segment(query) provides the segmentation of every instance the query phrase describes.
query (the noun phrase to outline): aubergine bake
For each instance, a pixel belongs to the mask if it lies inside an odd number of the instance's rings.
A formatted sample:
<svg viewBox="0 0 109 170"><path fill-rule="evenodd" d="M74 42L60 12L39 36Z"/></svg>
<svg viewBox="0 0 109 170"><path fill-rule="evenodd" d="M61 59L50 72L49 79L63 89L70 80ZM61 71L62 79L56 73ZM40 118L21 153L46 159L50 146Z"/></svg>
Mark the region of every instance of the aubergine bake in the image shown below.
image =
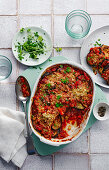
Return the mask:
<svg viewBox="0 0 109 170"><path fill-rule="evenodd" d="M97 70L98 71L103 79L106 80L106 81L109 86L109 46L104 45L100 47L95 47L90 49L90 51L87 56L87 63L92 67L94 74L97 74Z"/></svg>
<svg viewBox="0 0 109 170"><path fill-rule="evenodd" d="M84 116L86 119L91 106L93 97L93 84L91 79L88 74L84 71L80 69L69 64L56 64L46 69L44 73L42 75L38 83L36 91L33 98L32 97L31 114L31 121L34 129L38 132L44 137L50 140L52 138L59 139L63 139L67 137L68 137L68 135L67 131L70 130L72 125L74 125L80 128L80 124L84 121ZM67 130L66 129L67 125Z"/></svg>

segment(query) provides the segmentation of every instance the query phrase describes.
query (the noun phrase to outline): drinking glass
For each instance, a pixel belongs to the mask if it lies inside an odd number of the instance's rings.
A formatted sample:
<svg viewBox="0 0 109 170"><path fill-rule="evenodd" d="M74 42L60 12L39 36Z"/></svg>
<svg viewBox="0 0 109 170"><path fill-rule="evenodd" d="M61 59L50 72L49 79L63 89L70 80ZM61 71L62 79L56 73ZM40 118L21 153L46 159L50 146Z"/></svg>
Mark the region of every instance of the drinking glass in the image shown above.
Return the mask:
<svg viewBox="0 0 109 170"><path fill-rule="evenodd" d="M12 71L12 63L11 62L7 57L0 55L0 82L2 80L6 80L4 79L8 78Z"/></svg>
<svg viewBox="0 0 109 170"><path fill-rule="evenodd" d="M65 27L66 31L68 34L70 36L75 39L80 39L86 36L88 33L90 29L92 23L90 15L86 12L82 10L75 10L71 12L67 15L65 22Z"/></svg>

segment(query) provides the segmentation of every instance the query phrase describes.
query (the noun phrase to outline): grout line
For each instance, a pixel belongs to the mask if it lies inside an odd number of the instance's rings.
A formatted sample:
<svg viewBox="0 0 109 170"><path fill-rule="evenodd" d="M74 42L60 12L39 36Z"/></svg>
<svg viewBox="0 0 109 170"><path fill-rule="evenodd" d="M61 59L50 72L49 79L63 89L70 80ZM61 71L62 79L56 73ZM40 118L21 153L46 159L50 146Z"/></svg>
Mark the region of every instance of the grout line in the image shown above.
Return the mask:
<svg viewBox="0 0 109 170"><path fill-rule="evenodd" d="M51 14L21 14L19 13L20 16L51 16Z"/></svg>
<svg viewBox="0 0 109 170"><path fill-rule="evenodd" d="M11 85L15 85L15 82L0 82L0 85L7 85L7 84Z"/></svg>
<svg viewBox="0 0 109 170"><path fill-rule="evenodd" d="M1 48L0 46L0 50L12 50L12 48Z"/></svg>
<svg viewBox="0 0 109 170"><path fill-rule="evenodd" d="M53 46L54 46L54 13L53 8L54 0L52 0L51 3L51 34ZM52 56L54 56L54 50L52 50Z"/></svg>
<svg viewBox="0 0 109 170"><path fill-rule="evenodd" d="M90 155L107 155L105 154L109 155L109 151L108 153L104 153L98 152L100 153L90 153Z"/></svg>
<svg viewBox="0 0 109 170"><path fill-rule="evenodd" d="M89 15L98 15L96 16L101 15L105 15L103 16L108 15L109 15L109 13L105 14L100 13L102 14L97 14L89 13Z"/></svg>
<svg viewBox="0 0 109 170"><path fill-rule="evenodd" d="M16 0L16 15L18 15L18 0Z"/></svg>
<svg viewBox="0 0 109 170"><path fill-rule="evenodd" d="M88 153L90 156L90 129L88 129Z"/></svg>
<svg viewBox="0 0 109 170"><path fill-rule="evenodd" d="M90 155L88 153L88 164L89 170L91 170L91 166Z"/></svg>
<svg viewBox="0 0 109 170"><path fill-rule="evenodd" d="M17 15L22 16L51 16L51 14L22 14L18 13L15 15L9 15L11 14L5 15L0 15L0 17L6 17L19 16ZM89 13L89 15L109 15L109 13L97 13L99 14L95 13ZM67 13L65 14L52 14L55 16L67 16L69 14ZM18 1L19 1L20 0L18 0ZM87 3L86 2L86 4L87 4ZM19 5L18 4L18 6L19 6ZM86 10L87 12L87 9Z"/></svg>
<svg viewBox="0 0 109 170"><path fill-rule="evenodd" d="M52 170L54 170L54 165L55 167L54 163L55 165L55 155L53 153L52 158Z"/></svg>
<svg viewBox="0 0 109 170"><path fill-rule="evenodd" d="M17 16L17 14L15 15L7 14L9 15L0 15L0 17L8 17Z"/></svg>
<svg viewBox="0 0 109 170"><path fill-rule="evenodd" d="M90 129L88 129L88 151L89 159L88 160L89 170L91 170L91 166L90 157Z"/></svg>
<svg viewBox="0 0 109 170"><path fill-rule="evenodd" d="M63 154L67 155L65 154L70 155L90 155L87 153L80 153L72 152L74 153L62 152L58 152L58 151L54 154L57 155L61 154L65 155Z"/></svg>
<svg viewBox="0 0 109 170"><path fill-rule="evenodd" d="M87 13L87 0L85 0L85 9Z"/></svg>
<svg viewBox="0 0 109 170"><path fill-rule="evenodd" d="M18 16L19 10L19 0L16 0L17 10L17 32L19 28L19 14ZM16 99L16 110L19 110L19 102L17 98ZM18 78L18 70L19 64L17 60L16 74Z"/></svg>

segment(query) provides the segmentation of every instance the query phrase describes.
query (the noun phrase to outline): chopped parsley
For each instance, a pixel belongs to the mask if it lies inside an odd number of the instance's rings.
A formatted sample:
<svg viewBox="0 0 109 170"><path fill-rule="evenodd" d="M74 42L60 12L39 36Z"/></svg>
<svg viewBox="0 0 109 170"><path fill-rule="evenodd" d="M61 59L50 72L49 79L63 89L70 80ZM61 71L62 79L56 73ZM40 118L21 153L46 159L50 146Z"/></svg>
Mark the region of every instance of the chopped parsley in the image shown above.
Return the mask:
<svg viewBox="0 0 109 170"><path fill-rule="evenodd" d="M90 59L90 57L88 57L88 62Z"/></svg>
<svg viewBox="0 0 109 170"><path fill-rule="evenodd" d="M61 68L63 68L63 65L60 65Z"/></svg>
<svg viewBox="0 0 109 170"><path fill-rule="evenodd" d="M64 70L65 75L66 73L66 71Z"/></svg>
<svg viewBox="0 0 109 170"><path fill-rule="evenodd" d="M69 68L68 66L66 69L66 73L67 71L69 73L71 70L70 66Z"/></svg>
<svg viewBox="0 0 109 170"><path fill-rule="evenodd" d="M44 69L40 67L39 67L40 70Z"/></svg>
<svg viewBox="0 0 109 170"><path fill-rule="evenodd" d="M59 95L57 96L57 100L58 100L63 96Z"/></svg>
<svg viewBox="0 0 109 170"><path fill-rule="evenodd" d="M99 47L100 46L103 44L100 44L97 40L96 43Z"/></svg>
<svg viewBox="0 0 109 170"><path fill-rule="evenodd" d="M32 29L27 29L27 32L30 32L31 30Z"/></svg>
<svg viewBox="0 0 109 170"><path fill-rule="evenodd" d="M50 93L54 94L56 93L52 92Z"/></svg>
<svg viewBox="0 0 109 170"><path fill-rule="evenodd" d="M103 44L99 43L101 39L99 39L95 42L94 46L96 47L97 45L100 46Z"/></svg>
<svg viewBox="0 0 109 170"><path fill-rule="evenodd" d="M62 107L63 106L62 103L56 103L55 106L58 107Z"/></svg>
<svg viewBox="0 0 109 170"><path fill-rule="evenodd" d="M26 29L22 28L20 30L21 33L25 31L24 30Z"/></svg>
<svg viewBox="0 0 109 170"><path fill-rule="evenodd" d="M64 84L69 82L68 78L66 77L65 79L61 79L61 82L64 83Z"/></svg>
<svg viewBox="0 0 109 170"><path fill-rule="evenodd" d="M53 60L49 59L49 62Z"/></svg>
<svg viewBox="0 0 109 170"><path fill-rule="evenodd" d="M49 83L45 85L50 88L51 86L51 84Z"/></svg>
<svg viewBox="0 0 109 170"><path fill-rule="evenodd" d="M56 52L61 52L62 50L62 48L61 47L57 47L55 48Z"/></svg>
<svg viewBox="0 0 109 170"><path fill-rule="evenodd" d="M42 36L41 36L37 33L39 32L31 33L31 29L27 29L27 34L28 32L27 39L27 40L21 44L21 43L18 42L16 46L15 44L15 48L17 48L18 56L19 60L21 60L25 58L21 56L23 56L28 53L29 53L29 58L35 59L39 59L38 56L38 55L45 54L46 50L44 49L46 49L46 45ZM23 27L21 30L20 28L20 33L24 32L25 30ZM24 36L23 39L25 38Z"/></svg>

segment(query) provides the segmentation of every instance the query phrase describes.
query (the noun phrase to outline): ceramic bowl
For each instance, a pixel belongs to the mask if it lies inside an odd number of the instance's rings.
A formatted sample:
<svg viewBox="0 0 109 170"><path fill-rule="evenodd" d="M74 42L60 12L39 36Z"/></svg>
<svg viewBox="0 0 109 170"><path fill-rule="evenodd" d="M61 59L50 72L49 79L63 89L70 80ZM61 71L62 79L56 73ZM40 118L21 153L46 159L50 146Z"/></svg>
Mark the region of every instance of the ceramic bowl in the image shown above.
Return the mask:
<svg viewBox="0 0 109 170"><path fill-rule="evenodd" d="M45 137L41 136L41 134L34 129L31 121L30 115L31 111L32 99L34 96L39 80L41 77L41 76L45 70L51 66L55 65L56 64L69 64L84 71L90 76L84 68L79 64L75 63L71 61L64 61L62 62L57 62L54 64L52 64L48 66L43 70L39 76L39 78L37 79L32 92L31 99L29 104L28 115L28 120L31 128L34 134L38 137L39 137L40 141L47 144L55 146L58 146L63 144L67 144L77 139L82 133L86 126L90 116L94 100L95 89L95 85L93 79L90 77L92 81L93 85L93 96L92 103L90 107L90 111L88 112L87 119L86 117L82 123L81 123L80 127L76 128L75 129L72 135L72 132L70 136L68 136L67 140L58 139L54 139L54 138L50 140L46 139Z"/></svg>
<svg viewBox="0 0 109 170"><path fill-rule="evenodd" d="M96 119L101 120L105 120L109 119L109 105L106 103L99 103L95 105L93 111L93 113ZM101 117L98 113L99 106L100 107L105 107L106 108L106 112L105 112L104 116Z"/></svg>

